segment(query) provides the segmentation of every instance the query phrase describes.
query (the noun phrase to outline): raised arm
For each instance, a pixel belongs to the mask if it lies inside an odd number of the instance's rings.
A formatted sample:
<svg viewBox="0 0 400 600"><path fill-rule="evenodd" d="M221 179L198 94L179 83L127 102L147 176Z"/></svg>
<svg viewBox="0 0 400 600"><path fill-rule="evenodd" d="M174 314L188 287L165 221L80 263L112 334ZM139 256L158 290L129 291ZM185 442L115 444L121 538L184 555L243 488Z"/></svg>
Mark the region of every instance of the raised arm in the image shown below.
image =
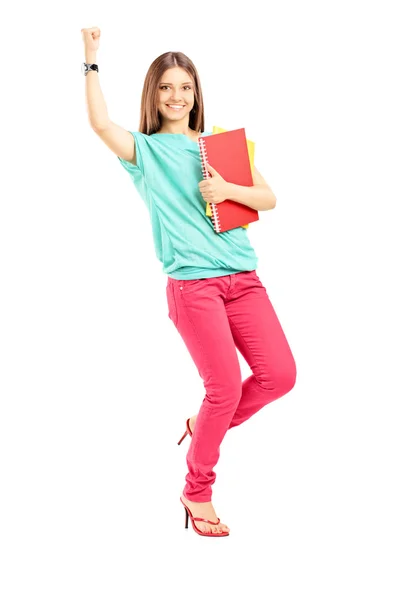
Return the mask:
<svg viewBox="0 0 400 600"><path fill-rule="evenodd" d="M98 71L89 71L85 77L85 83L86 103L89 121L90 125L93 130L114 154L136 165L136 158L134 138L130 132L111 121L108 115L107 107L104 98L100 85L99 76ZM100 30L98 27L95 27L81 30L85 48L85 63L96 63L97 50L99 46Z"/></svg>

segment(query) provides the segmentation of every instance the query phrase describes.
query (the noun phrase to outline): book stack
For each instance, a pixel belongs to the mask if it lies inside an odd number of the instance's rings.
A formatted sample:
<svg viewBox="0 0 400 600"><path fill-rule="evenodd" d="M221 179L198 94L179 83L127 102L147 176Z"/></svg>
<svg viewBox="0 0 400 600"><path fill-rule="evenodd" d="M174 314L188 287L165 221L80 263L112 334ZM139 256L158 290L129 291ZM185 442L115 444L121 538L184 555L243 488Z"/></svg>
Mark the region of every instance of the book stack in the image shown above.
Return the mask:
<svg viewBox="0 0 400 600"><path fill-rule="evenodd" d="M254 153L255 143L246 139L244 128L233 130L227 130L214 126L212 135L201 137L198 140L202 165L203 177L210 178L211 176L206 167L206 163L210 164L226 181L243 186L253 186L252 174L254 167ZM259 220L258 211L247 206L229 199L218 204L206 203L206 215L211 218L215 232L220 233L238 227L248 228L249 223Z"/></svg>

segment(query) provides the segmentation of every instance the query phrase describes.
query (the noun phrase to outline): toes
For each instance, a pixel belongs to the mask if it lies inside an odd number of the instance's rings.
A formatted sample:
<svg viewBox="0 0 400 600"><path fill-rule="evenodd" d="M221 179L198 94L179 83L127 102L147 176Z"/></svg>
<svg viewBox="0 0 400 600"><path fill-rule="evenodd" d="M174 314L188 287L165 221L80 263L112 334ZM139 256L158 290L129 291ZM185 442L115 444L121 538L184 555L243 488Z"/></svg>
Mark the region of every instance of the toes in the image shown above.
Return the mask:
<svg viewBox="0 0 400 600"><path fill-rule="evenodd" d="M225 532L229 533L230 529L226 526L219 527L215 526L209 527L211 526L206 525L202 525L201 528L202 532L207 533L221 533Z"/></svg>

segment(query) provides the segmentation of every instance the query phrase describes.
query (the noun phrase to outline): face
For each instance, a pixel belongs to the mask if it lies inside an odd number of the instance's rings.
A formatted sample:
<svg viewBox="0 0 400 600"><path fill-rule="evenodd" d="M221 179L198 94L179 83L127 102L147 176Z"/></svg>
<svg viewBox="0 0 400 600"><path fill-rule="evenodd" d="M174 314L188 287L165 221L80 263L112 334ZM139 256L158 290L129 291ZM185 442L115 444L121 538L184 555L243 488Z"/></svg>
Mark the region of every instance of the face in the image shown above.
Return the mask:
<svg viewBox="0 0 400 600"><path fill-rule="evenodd" d="M191 77L186 71L179 67L174 67L165 71L161 78L158 88L158 104L157 106L163 121L189 121L189 114L194 105L194 83ZM176 109L170 107L167 105L176 105L181 107Z"/></svg>

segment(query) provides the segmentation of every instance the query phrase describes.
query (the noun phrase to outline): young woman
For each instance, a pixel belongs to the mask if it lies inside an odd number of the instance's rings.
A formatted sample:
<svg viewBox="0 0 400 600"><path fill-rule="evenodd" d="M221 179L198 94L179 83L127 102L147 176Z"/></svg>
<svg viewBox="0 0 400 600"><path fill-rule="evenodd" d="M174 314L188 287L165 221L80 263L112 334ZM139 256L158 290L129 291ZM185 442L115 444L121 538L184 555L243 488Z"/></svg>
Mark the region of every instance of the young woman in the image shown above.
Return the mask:
<svg viewBox="0 0 400 600"><path fill-rule="evenodd" d="M204 536L229 536L229 527L218 519L211 501L212 487L217 474L213 470L218 460L221 443L228 429L239 425L267 404L289 392L295 384L296 368L293 356L269 297L255 270L258 261L245 229L241 227L218 234L214 232L211 220L205 213L206 202L221 202L228 198L262 211L275 208L276 199L271 189L255 167L253 174L253 186L237 186L225 181L211 166L207 167L213 177L203 180L198 140L200 135L211 135L204 131L204 115L202 91L197 70L189 58L181 52L167 52L154 60L147 73L142 93L139 130L135 132L126 131L110 120L100 87L98 70L86 72L86 93L89 121L94 131L116 155L149 209L156 253L168 277L166 289L169 317L184 341L204 383L205 395L198 414L187 420L185 434L192 436L187 457L188 474L180 500L185 506L185 527L190 516L194 531ZM82 29L86 63L95 64L100 35L99 28ZM242 383L237 350L242 354L253 374Z"/></svg>

